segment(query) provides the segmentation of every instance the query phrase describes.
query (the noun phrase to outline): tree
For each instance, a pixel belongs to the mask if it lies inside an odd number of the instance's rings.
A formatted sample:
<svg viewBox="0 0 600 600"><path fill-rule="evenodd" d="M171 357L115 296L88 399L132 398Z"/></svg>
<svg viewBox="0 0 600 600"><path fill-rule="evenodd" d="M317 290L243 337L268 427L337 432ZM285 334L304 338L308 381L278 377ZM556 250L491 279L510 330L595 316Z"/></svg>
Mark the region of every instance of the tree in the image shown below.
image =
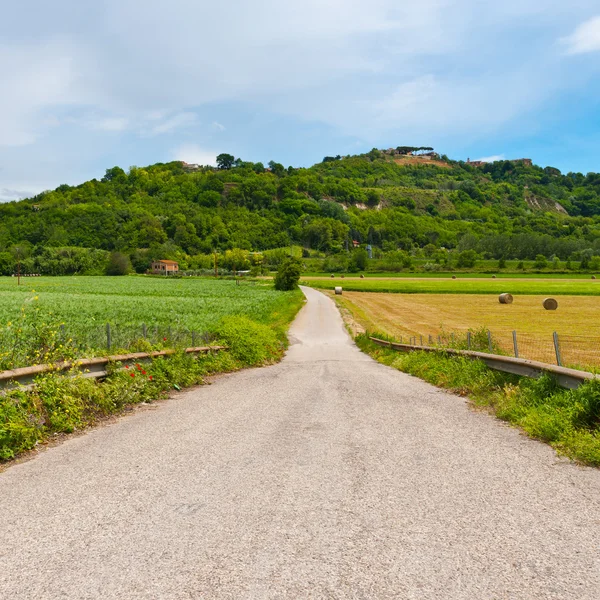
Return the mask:
<svg viewBox="0 0 600 600"><path fill-rule="evenodd" d="M231 169L235 162L235 158L232 154L222 153L216 157L217 167L222 170L227 170Z"/></svg>
<svg viewBox="0 0 600 600"><path fill-rule="evenodd" d="M462 268L472 268L475 266L477 258L477 253L473 250L466 250L459 253L457 263L457 267Z"/></svg>
<svg viewBox="0 0 600 600"><path fill-rule="evenodd" d="M373 190L369 190L367 193L367 205L372 208L377 206L379 204L380 200L380 195L377 191Z"/></svg>
<svg viewBox="0 0 600 600"><path fill-rule="evenodd" d="M0 252L0 275L5 276L12 275L15 270L15 261L12 255L8 252Z"/></svg>
<svg viewBox="0 0 600 600"><path fill-rule="evenodd" d="M250 269L249 251L238 248L234 248L226 251L221 263L226 268L235 272L242 270L246 270Z"/></svg>
<svg viewBox="0 0 600 600"><path fill-rule="evenodd" d="M284 260L279 267L274 280L275 289L281 291L287 291L296 289L301 275L301 264L298 259L290 257Z"/></svg>
<svg viewBox="0 0 600 600"><path fill-rule="evenodd" d="M279 177L283 176L284 175L286 171L284 166L280 163L274 162L276 161L271 160L268 164L269 168L270 168L272 173Z"/></svg>
<svg viewBox="0 0 600 600"><path fill-rule="evenodd" d="M106 271L107 275L117 276L121 276L126 275L131 272L132 268L131 262L128 256L120 252L113 252L110 256L108 265Z"/></svg>
<svg viewBox="0 0 600 600"><path fill-rule="evenodd" d="M540 270L546 268L548 262L546 256L545 256L541 254L537 254L535 259L534 268L538 270Z"/></svg>
<svg viewBox="0 0 600 600"><path fill-rule="evenodd" d="M359 248L352 252L352 253L349 265L349 270L352 272L364 271L366 268L368 259L368 255L367 251L363 248Z"/></svg>

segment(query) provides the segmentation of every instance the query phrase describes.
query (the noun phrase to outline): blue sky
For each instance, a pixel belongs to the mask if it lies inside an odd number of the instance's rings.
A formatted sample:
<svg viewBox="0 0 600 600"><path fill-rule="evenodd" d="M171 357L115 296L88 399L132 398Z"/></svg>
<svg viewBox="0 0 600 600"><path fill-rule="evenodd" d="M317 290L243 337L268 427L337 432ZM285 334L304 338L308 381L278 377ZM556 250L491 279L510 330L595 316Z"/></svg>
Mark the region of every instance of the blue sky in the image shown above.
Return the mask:
<svg viewBox="0 0 600 600"><path fill-rule="evenodd" d="M15 199L66 183L74 184L102 175L107 167L141 165L178 159L209 164L220 151L248 160L309 166L329 154L353 154L396 145L430 145L456 159L532 157L537 164L555 166L564 171L600 171L600 7L597 0L504 0L418 0L269 0L214 2L199 0L107 0L93 4L72 0L32 1L3 7L0 29L0 201Z"/></svg>

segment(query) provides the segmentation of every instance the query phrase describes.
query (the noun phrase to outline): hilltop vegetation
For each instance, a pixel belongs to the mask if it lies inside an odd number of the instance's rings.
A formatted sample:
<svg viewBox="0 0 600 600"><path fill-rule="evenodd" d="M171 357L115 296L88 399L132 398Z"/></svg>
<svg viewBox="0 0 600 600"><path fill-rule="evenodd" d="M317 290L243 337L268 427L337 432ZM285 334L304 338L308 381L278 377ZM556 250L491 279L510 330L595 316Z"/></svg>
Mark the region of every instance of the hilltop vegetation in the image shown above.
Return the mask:
<svg viewBox="0 0 600 600"><path fill-rule="evenodd" d="M467 266L478 258L532 260L576 261L584 269L600 254L600 174L562 173L556 169L503 161L477 167L443 158L433 164L415 164L374 150L364 156L328 158L310 168L286 168L278 163L251 163L220 154L219 168L191 168L180 162L130 168L128 172L118 167L108 169L104 177L75 186L63 185L32 198L0 205L0 275L14 272L16 256L21 255L23 270L53 274L106 272L110 253L121 252L137 272L145 272L153 258L177 259L184 269L211 269L213 262L211 252L220 251L225 268L241 269L261 265L244 251L263 251L295 244L304 248L304 256L331 256L364 268L364 249L346 254L353 241L373 245L375 255L403 268L411 265L411 257L423 256L445 267ZM275 264L282 259L276 252L267 253L267 262ZM113 264L123 262L113 257Z"/></svg>

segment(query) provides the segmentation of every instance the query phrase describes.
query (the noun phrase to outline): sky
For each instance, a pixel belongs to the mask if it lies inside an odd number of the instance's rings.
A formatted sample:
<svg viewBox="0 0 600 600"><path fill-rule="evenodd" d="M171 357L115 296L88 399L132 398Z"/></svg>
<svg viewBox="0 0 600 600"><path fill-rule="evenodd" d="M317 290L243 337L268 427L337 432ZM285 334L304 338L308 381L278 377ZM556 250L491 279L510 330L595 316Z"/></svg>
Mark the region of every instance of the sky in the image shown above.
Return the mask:
<svg viewBox="0 0 600 600"><path fill-rule="evenodd" d="M224 151L246 160L310 166L328 155L353 154L402 145L430 146L454 159L533 158L535 163L571 171L600 171L600 5L598 0L423 0L267 0L215 2L200 0L102 0L92 3L70 0L31 0L3 5L0 28L0 201L15 200L66 183L71 185L102 176L107 168L138 166L175 160L214 165L216 155Z"/></svg>

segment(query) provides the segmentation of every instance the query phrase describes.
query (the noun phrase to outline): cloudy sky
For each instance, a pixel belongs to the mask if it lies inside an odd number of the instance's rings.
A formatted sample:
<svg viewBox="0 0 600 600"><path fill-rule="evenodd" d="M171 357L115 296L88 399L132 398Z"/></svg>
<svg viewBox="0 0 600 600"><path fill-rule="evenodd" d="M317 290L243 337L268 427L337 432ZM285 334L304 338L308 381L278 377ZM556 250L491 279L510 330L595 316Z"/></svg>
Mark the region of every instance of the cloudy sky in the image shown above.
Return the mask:
<svg viewBox="0 0 600 600"><path fill-rule="evenodd" d="M565 171L600 171L600 7L597 0L428 0L270 0L211 2L204 0L104 0L94 3L71 0L29 0L3 6L0 32L0 200L11 200L65 183L75 184L102 175L107 167L141 165L177 159L210 164L221 151L249 160L309 166L328 154L351 154L398 145L430 145L454 158L531 157L539 164L556 166Z"/></svg>

